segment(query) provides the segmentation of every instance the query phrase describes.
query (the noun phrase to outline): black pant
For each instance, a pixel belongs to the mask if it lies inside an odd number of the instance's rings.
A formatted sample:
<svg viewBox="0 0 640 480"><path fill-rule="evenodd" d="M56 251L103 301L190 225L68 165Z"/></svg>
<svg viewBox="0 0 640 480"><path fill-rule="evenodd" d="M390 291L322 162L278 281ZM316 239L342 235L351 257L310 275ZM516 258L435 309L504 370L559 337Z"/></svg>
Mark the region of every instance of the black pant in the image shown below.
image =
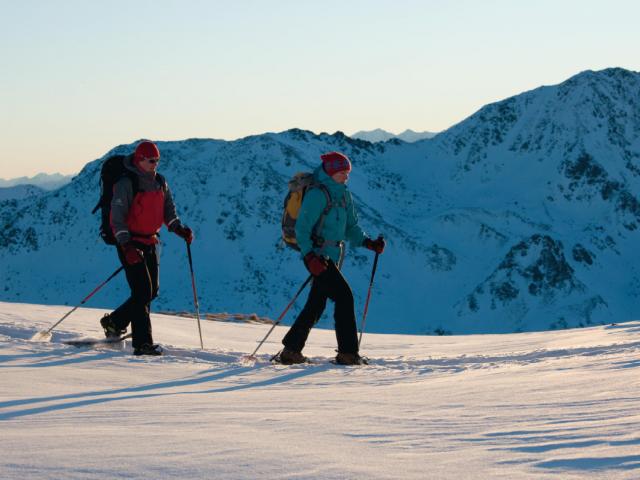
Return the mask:
<svg viewBox="0 0 640 480"><path fill-rule="evenodd" d="M155 245L147 245L140 243L135 244L143 253L144 261L133 265L127 265L121 248L117 247L118 254L120 261L125 268L126 277L131 290L131 296L110 315L117 328L124 329L131 323L132 335L132 346L137 348L146 343L153 344L151 323L149 314L151 301L157 297L159 288L159 263Z"/></svg>
<svg viewBox="0 0 640 480"><path fill-rule="evenodd" d="M329 261L328 269L319 276L313 278L311 289L306 304L282 342L289 349L300 353L303 349L311 329L320 318L326 306L327 299L331 299L335 304L334 314L335 328L339 352L346 353L358 353L357 330L354 308L354 298L349 285L333 261Z"/></svg>

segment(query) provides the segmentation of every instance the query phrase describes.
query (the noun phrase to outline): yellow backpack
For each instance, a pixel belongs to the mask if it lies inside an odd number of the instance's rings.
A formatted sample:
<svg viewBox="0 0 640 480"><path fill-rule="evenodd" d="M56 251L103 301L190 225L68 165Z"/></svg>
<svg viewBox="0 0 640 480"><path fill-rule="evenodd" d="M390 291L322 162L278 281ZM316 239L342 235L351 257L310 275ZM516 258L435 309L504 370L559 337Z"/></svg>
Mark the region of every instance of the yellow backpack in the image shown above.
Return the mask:
<svg viewBox="0 0 640 480"><path fill-rule="evenodd" d="M314 228L314 236L320 237L319 233L322 229L324 219L329 211L332 207L331 197L326 186L316 181L312 173L306 172L298 172L288 182L288 192L284 201L284 209L281 223L283 240L286 245L298 251L300 250L296 238L295 227L304 196L309 189L318 188L322 190L326 197L327 204Z"/></svg>

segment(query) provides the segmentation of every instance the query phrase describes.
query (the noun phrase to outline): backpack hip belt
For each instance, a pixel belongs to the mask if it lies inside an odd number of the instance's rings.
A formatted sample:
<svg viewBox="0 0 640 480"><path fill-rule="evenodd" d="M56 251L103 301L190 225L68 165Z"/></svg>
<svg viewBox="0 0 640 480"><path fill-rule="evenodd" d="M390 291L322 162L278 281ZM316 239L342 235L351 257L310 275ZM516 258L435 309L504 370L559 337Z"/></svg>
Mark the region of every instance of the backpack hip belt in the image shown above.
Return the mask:
<svg viewBox="0 0 640 480"><path fill-rule="evenodd" d="M345 247L345 242L341 240L340 241L330 240L322 240L318 246L316 246L320 248L319 254L321 257L326 247L331 246L339 247L340 251L339 259L337 265L338 270L341 270L344 261ZM314 242L315 244L315 239Z"/></svg>
<svg viewBox="0 0 640 480"><path fill-rule="evenodd" d="M315 245L318 247L323 248L330 246L332 246L342 248L344 245L344 241L340 240L341 241L333 240L327 240L320 237L315 237L313 240Z"/></svg>
<svg viewBox="0 0 640 480"><path fill-rule="evenodd" d="M147 234L139 233L132 231L129 232L132 238L148 238L148 239L156 237L160 236L159 232L151 233Z"/></svg>

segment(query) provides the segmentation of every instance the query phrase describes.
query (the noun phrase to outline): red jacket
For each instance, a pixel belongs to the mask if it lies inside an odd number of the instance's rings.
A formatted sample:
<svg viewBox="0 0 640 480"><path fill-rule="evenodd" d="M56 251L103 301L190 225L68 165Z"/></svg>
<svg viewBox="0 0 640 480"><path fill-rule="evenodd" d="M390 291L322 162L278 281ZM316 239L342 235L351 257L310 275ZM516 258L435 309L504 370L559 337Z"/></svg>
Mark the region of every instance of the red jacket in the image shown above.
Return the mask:
<svg viewBox="0 0 640 480"><path fill-rule="evenodd" d="M171 192L165 180L160 181L155 175L142 172L133 166L130 159L125 159L125 167L137 175L137 186L135 195L132 180L126 175L114 184L114 192L111 204L110 220L113 231L118 243L122 245L130 240L134 240L150 245L158 243L157 235L164 222L171 231L182 224L177 216Z"/></svg>
<svg viewBox="0 0 640 480"><path fill-rule="evenodd" d="M158 244L157 235L164 222L164 206L165 198L164 191L161 189L156 191L138 192L134 197L127 218L127 224L133 240L148 244Z"/></svg>

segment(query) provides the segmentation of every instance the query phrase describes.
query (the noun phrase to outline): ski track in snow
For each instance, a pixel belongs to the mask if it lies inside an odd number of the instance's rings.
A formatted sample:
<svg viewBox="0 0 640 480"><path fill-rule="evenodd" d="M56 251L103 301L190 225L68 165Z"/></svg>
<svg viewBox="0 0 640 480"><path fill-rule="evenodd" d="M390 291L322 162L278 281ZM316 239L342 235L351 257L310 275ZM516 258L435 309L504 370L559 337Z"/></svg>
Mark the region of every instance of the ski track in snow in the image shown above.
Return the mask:
<svg viewBox="0 0 640 480"><path fill-rule="evenodd" d="M267 326L203 322L205 349L200 351L192 319L153 315L154 333L165 349L164 357L132 357L130 343L77 348L60 342L83 336L100 336L96 320L102 312L82 308L55 331L50 342L34 342L29 339L66 311L66 307L50 307L0 303L0 418L7 455L0 464L1 478L347 478L640 478L640 384L637 373L640 366L640 321L587 329L526 334L447 337L364 335L364 353L370 356L371 366L347 367L330 364L336 342L332 331L313 330L308 347L312 364L286 366L270 364L285 329L278 327L259 353L254 366L242 365L243 356L252 351L267 330ZM127 443L128 454L103 452L100 445L119 440L123 426L147 431L149 446ZM108 469L112 461L119 465L119 472ZM59 438L66 437L69 446L60 446ZM289 442L285 450L279 444L282 437ZM128 459L131 451L144 458Z"/></svg>
<svg viewBox="0 0 640 480"><path fill-rule="evenodd" d="M472 369L481 369L506 367L514 365L527 365L545 361L557 360L579 356L598 357L623 353L638 354L640 350L640 328L618 327L639 333L639 340L635 342L606 345L594 347L570 348L507 353L500 355L479 355L475 356L463 355L456 357L420 359L401 356L369 359L370 363L366 368L367 376L377 372L390 373L420 375L438 373L457 373ZM124 342L126 346L102 344L91 347L77 347L66 345L64 341L78 338L78 335L54 333L54 340L39 344L39 353L18 358L13 355L0 355L0 362L8 362L3 368L28 366L32 367L61 365L74 360L60 360L58 356L71 357L98 357L113 360L121 357L128 361L144 361L203 364L215 368L242 366L242 362L247 353L211 348L201 351L168 345L164 345L164 356L158 359L145 357L131 357L130 341ZM270 359L274 354L257 354L257 364L254 368L272 366L275 370L348 368L330 363L334 357L310 356L311 363L287 366L270 363ZM0 339L4 341L13 340L18 350L33 351L35 342L27 340L35 334L36 330L25 328L18 328L0 323ZM398 377L393 377L391 381L396 381Z"/></svg>

